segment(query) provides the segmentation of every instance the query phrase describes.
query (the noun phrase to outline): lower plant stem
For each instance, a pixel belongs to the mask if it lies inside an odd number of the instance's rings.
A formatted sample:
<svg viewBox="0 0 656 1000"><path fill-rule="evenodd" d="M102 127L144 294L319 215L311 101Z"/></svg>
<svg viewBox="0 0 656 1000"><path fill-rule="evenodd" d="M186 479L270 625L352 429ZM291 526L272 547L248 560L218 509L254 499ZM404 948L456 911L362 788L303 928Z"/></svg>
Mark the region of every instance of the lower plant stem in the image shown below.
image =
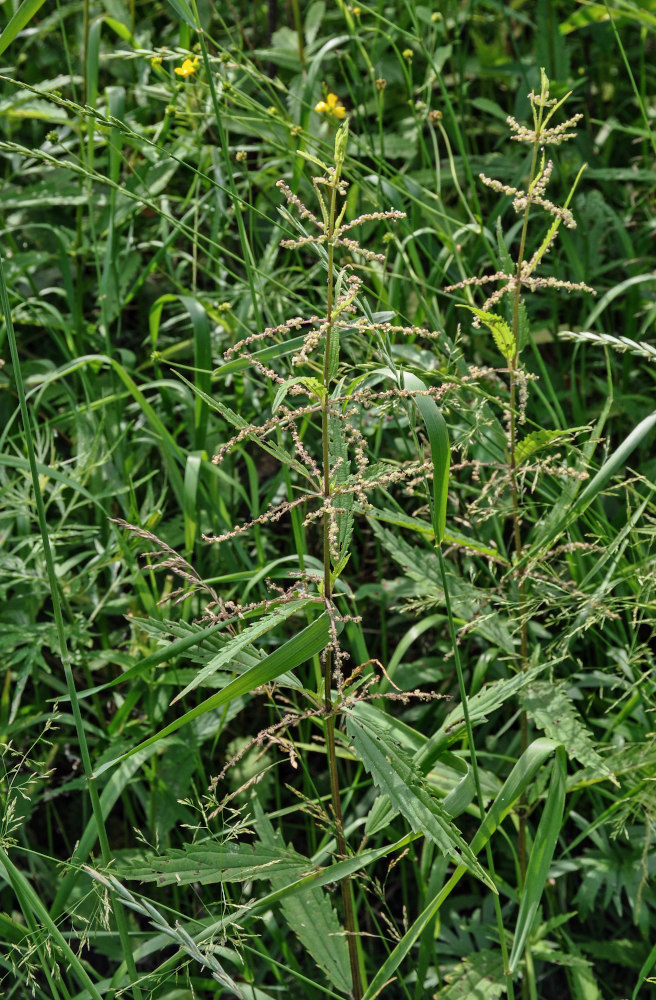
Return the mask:
<svg viewBox="0 0 656 1000"><path fill-rule="evenodd" d="M330 696L330 685L332 670L332 649L328 649L325 654L326 714L326 742L332 801L339 858L345 860L347 856L338 776L335 737L335 717ZM360 972L357 932L352 892L351 879L348 877L341 880L340 885L342 897L350 966L352 979L352 1000L361 1000L363 993Z"/></svg>

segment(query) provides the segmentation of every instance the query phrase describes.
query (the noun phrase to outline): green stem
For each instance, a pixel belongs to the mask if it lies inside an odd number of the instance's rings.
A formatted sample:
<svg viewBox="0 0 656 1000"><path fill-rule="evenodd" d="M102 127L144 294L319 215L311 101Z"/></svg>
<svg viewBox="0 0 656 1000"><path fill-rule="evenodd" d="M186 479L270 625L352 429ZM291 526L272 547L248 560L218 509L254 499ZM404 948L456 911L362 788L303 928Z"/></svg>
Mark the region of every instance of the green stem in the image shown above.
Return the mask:
<svg viewBox="0 0 656 1000"><path fill-rule="evenodd" d="M329 434L329 406L331 346L334 318L333 314L334 292L334 239L337 190L339 183L339 165L330 186L329 218L327 247L328 265L326 304L327 324L323 364L323 391L321 405L323 483L323 495L325 506L323 521L323 586L326 605L329 610L332 602L332 593L329 508L331 496ZM335 739L335 713L332 697L333 647L329 646L325 651L324 664L324 705L326 716L326 747L338 852L341 859L346 859L347 851L342 812ZM360 958L351 880L349 876L340 881L352 982L352 1000L360 1000L363 994L360 970Z"/></svg>

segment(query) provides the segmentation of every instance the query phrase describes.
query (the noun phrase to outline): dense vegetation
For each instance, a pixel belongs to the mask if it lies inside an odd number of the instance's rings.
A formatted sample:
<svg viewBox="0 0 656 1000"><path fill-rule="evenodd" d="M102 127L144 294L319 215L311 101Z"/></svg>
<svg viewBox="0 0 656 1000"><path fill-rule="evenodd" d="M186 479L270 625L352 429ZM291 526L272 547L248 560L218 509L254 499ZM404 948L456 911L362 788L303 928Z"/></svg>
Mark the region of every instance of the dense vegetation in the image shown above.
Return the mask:
<svg viewBox="0 0 656 1000"><path fill-rule="evenodd" d="M46 1000L365 997L617 1000L656 997L656 775L654 640L656 601L654 403L656 6L653 1L472 3L245 3L4 0L1 81L2 314L0 639L4 672L0 705L0 981L3 997Z"/></svg>

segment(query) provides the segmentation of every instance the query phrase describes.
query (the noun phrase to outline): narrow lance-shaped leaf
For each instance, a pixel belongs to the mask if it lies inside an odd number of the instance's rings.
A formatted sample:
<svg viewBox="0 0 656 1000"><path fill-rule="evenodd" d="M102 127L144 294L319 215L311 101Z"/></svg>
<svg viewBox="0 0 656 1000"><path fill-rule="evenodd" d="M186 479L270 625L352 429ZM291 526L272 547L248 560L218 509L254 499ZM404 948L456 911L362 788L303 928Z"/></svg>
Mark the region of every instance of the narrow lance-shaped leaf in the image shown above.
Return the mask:
<svg viewBox="0 0 656 1000"><path fill-rule="evenodd" d="M533 742L516 764L494 801L471 844L472 849L476 854L482 849L516 802L533 780L539 768L558 746L550 740L542 738ZM363 1000L374 1000L379 994L384 985L390 980L419 937L430 924L443 903L454 889L467 870L463 864L454 873L446 884L442 886L419 915L377 971L364 994Z"/></svg>

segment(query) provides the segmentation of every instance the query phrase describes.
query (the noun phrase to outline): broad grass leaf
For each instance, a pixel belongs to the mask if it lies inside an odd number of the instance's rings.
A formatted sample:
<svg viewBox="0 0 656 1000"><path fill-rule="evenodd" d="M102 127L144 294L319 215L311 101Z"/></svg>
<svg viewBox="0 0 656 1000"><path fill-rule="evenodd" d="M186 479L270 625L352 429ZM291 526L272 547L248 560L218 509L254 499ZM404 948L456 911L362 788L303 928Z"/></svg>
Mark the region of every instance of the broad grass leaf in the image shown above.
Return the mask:
<svg viewBox="0 0 656 1000"><path fill-rule="evenodd" d="M302 610L309 603L308 599L291 602L281 606L271 613L265 616L236 636L227 641L221 650L217 653L212 658L186 687L172 699L171 705L203 683L217 671L227 668L236 655L259 638L277 627Z"/></svg>
<svg viewBox="0 0 656 1000"><path fill-rule="evenodd" d="M457 865L463 865L476 877L493 889L493 884L443 807L430 791L420 773L412 764L410 757L390 735L363 718L356 717L355 711L351 709L345 713L347 732L354 745L355 753L382 793L387 796L392 806L401 811L413 830L420 831L437 845L439 849Z"/></svg>
<svg viewBox="0 0 656 1000"><path fill-rule="evenodd" d="M444 418L434 399L421 393L426 391L426 385L410 372L399 372L403 388L418 394L412 398L424 422L429 442L433 467L433 500L432 517L436 543L440 544L444 536L446 523L446 512L450 466L450 451L448 431Z"/></svg>
<svg viewBox="0 0 656 1000"><path fill-rule="evenodd" d="M538 827L529 856L529 861L521 899L512 951L509 961L509 970L515 972L522 955L541 899L556 845L561 830L566 792L566 783L567 757L564 747L558 746L553 764L552 778Z"/></svg>
<svg viewBox="0 0 656 1000"><path fill-rule="evenodd" d="M248 369L252 364L251 357L256 361L265 363L299 352L305 341L305 336L299 336L290 339L286 339L279 343L275 343L252 353L249 358L239 356L234 358L214 369L213 373L215 377L227 375Z"/></svg>
<svg viewBox="0 0 656 1000"><path fill-rule="evenodd" d="M45 0L23 0L23 3L17 8L8 22L5 26L0 37L0 56L6 50L11 43L26 26L38 11Z"/></svg>
<svg viewBox="0 0 656 1000"><path fill-rule="evenodd" d="M188 24L192 29L196 30L196 23L193 12L187 0L168 0L168 3L180 19Z"/></svg>
<svg viewBox="0 0 656 1000"><path fill-rule="evenodd" d="M497 244L497 247L502 268L505 274L512 275L515 270L515 265L507 246L503 232L500 216L496 219L495 232Z"/></svg>
<svg viewBox="0 0 656 1000"><path fill-rule="evenodd" d="M119 762L146 748L154 745L173 732L202 715L241 696L250 692L300 665L322 650L330 640L330 618L324 613L312 623L267 656L259 663L229 683L225 688L211 696L160 731L119 757L102 765L95 773L96 777Z"/></svg>

